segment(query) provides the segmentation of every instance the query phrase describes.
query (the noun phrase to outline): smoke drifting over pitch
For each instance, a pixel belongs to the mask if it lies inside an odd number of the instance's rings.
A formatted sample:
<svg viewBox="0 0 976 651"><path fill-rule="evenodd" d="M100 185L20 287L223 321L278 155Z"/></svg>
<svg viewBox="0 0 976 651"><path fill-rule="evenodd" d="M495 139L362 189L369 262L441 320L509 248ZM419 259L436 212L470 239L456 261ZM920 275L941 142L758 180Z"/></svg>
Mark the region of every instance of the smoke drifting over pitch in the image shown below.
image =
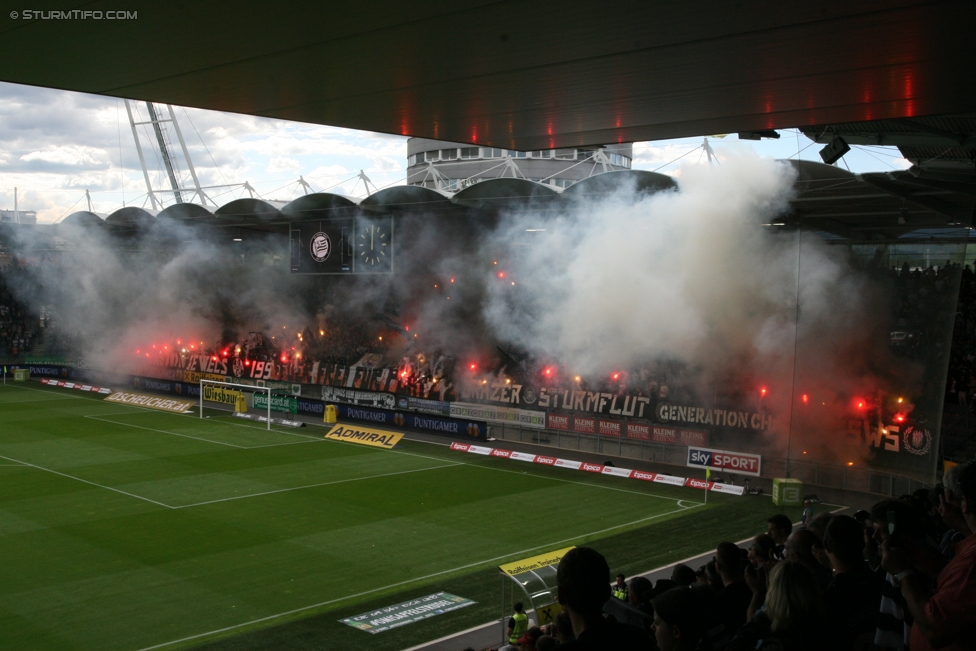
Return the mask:
<svg viewBox="0 0 976 651"><path fill-rule="evenodd" d="M680 364L680 379L696 404L745 404L774 417L767 435L780 453L790 428L807 445L815 444L817 426L834 427L848 397L911 390L919 369L894 357L885 345L890 311L885 294L862 274L853 273L842 247L829 247L818 237L768 225L787 210L796 177L792 165L740 155L711 168L682 168L679 190L641 195L626 187L611 196L561 205L560 212L517 210L493 222L449 224L411 216L409 229L397 225L403 251L394 276L322 279L289 275L285 247L270 240L217 245L198 229L175 223L157 223L150 234L122 245L96 229L64 228L64 265L34 265L31 279L20 284L21 297L35 306L56 305L63 325L83 338L77 354L101 359L115 370L126 370L146 342L183 336L207 343L237 339L252 331L272 333L313 325L323 310L355 316L368 326L376 316L393 314L411 333L391 348L389 358L420 348L431 354L453 355L458 362L493 355L495 344L585 377L602 378L615 371L629 372L664 360ZM796 419L800 393L822 401L831 411ZM150 243L169 242L168 254L160 255Z"/></svg>

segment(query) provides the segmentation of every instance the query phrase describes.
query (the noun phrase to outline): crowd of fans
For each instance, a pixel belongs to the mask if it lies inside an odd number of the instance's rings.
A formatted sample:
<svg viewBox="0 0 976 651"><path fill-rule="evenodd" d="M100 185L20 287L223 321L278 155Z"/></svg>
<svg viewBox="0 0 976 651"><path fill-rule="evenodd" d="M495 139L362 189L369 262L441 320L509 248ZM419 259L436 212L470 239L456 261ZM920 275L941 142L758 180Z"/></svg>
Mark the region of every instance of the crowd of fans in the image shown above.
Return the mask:
<svg viewBox="0 0 976 651"><path fill-rule="evenodd" d="M14 267L7 267L0 276L0 356L17 356L31 350L40 333L41 320L16 298L5 280L19 271Z"/></svg>
<svg viewBox="0 0 976 651"><path fill-rule="evenodd" d="M876 503L870 511L859 511L853 516L825 513L815 517L806 509L803 523L795 528L786 514L769 517L766 531L756 536L746 549L725 541L718 545L713 559L696 571L682 563L674 567L670 578L653 583L640 575L627 582L622 574L610 583L610 568L602 554L584 546L567 552L557 568L558 600L563 609L552 624L539 628L527 616L521 602L507 624L508 642L500 651L594 650L727 651L887 650L896 651L962 650L976 647L976 495L976 462L948 469L940 486Z"/></svg>
<svg viewBox="0 0 976 651"><path fill-rule="evenodd" d="M950 361L946 387L946 403L951 404L958 404L972 409L972 396L976 393L976 275L967 264L962 271L950 353Z"/></svg>

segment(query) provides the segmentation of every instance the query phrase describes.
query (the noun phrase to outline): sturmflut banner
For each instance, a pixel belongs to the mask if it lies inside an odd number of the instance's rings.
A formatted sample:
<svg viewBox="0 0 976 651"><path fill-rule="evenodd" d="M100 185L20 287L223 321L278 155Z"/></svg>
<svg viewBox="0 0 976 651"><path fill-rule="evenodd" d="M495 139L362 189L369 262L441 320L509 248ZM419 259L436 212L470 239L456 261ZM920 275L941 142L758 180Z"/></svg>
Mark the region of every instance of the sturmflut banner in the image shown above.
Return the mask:
<svg viewBox="0 0 976 651"><path fill-rule="evenodd" d="M338 621L355 628L374 634L426 619L475 604L474 601L448 593L440 592Z"/></svg>

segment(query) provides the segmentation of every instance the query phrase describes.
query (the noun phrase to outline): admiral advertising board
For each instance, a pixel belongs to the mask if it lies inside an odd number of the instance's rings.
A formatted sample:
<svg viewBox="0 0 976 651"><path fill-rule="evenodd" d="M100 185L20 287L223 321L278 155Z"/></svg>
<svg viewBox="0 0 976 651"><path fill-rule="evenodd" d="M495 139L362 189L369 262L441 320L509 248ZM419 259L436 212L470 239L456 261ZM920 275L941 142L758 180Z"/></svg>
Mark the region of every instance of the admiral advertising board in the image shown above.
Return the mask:
<svg viewBox="0 0 976 651"><path fill-rule="evenodd" d="M761 468L761 456L752 454L702 448L689 447L686 465L690 467L710 468L740 474L759 476Z"/></svg>

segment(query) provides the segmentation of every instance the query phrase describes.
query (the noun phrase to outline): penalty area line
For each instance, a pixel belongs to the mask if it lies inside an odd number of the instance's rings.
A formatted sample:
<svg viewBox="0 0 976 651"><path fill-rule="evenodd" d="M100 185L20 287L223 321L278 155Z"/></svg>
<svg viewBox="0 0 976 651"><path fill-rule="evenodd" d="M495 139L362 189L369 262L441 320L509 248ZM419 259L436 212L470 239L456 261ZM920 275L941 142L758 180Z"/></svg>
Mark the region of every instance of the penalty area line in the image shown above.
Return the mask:
<svg viewBox="0 0 976 651"><path fill-rule="evenodd" d="M0 459L5 459L9 461L13 461L21 465L47 472L83 483L121 494L147 502L173 510L175 507L141 496L108 486L107 486L64 473L16 459L0 455Z"/></svg>
<svg viewBox="0 0 976 651"><path fill-rule="evenodd" d="M301 486L273 490L245 495L235 496L190 504L170 507L176 509L180 509L236 500L305 489L373 479L413 473L443 468L453 467L462 464L454 463L450 463L444 465L422 468L411 470L365 476Z"/></svg>
<svg viewBox="0 0 976 651"><path fill-rule="evenodd" d="M524 554L542 549L549 549L586 538L689 510L695 507L687 507L643 518L630 522L533 547L512 552L491 558L372 589L322 602L233 625L142 648L136 651L150 651L230 631L244 627L265 622L368 595L426 580L440 576L520 556Z"/></svg>

